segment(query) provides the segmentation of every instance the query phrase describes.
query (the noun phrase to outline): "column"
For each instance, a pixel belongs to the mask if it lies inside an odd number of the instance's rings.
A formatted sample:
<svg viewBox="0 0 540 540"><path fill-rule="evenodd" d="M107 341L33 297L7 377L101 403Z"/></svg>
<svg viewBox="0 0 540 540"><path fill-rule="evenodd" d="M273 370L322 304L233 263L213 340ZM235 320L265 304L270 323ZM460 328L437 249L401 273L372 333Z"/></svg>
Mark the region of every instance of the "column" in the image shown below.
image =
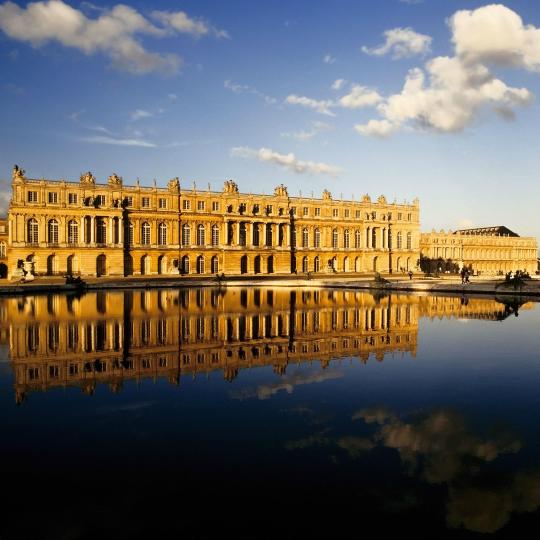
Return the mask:
<svg viewBox="0 0 540 540"><path fill-rule="evenodd" d="M95 243L95 216L91 216L90 221L91 219L90 234L90 243L93 244Z"/></svg>

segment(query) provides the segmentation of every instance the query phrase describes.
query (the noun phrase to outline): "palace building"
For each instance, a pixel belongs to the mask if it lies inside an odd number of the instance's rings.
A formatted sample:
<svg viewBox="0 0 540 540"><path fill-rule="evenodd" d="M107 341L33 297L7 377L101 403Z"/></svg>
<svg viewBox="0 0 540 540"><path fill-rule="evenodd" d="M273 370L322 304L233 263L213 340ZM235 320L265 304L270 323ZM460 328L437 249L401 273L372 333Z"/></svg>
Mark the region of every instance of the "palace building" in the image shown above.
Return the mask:
<svg viewBox="0 0 540 540"><path fill-rule="evenodd" d="M432 260L441 262L449 260L472 269L476 273L496 275L519 270L534 274L537 269L538 246L535 237L522 237L504 226L496 226L461 230L457 231L422 233L420 243L421 256Z"/></svg>
<svg viewBox="0 0 540 540"><path fill-rule="evenodd" d="M38 275L74 274L86 276L119 276L169 274L289 274L293 272L392 272L415 269L419 258L420 244L418 199L411 204L389 203L383 195L373 201L367 194L357 201L333 198L329 191L324 190L322 198L289 196L286 186L279 185L271 195L241 193L233 180L226 181L222 192L181 188L178 178L170 180L166 187L126 186L117 174L110 175L106 184L99 184L90 172L82 175L79 182L27 178L23 170L15 166L12 179L12 197L9 209L8 273L13 277L23 265Z"/></svg>

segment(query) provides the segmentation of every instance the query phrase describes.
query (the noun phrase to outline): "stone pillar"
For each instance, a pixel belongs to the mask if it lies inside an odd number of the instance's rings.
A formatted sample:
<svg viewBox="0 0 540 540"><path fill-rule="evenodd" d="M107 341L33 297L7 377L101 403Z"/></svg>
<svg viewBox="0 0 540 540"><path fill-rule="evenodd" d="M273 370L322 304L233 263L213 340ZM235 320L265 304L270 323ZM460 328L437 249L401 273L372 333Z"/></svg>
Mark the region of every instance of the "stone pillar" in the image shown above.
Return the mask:
<svg viewBox="0 0 540 540"><path fill-rule="evenodd" d="M91 219L90 232L90 243L93 244L95 243L95 217L93 216L91 216L90 221Z"/></svg>
<svg viewBox="0 0 540 540"><path fill-rule="evenodd" d="M253 240L252 236L253 232L253 224L250 222L246 222L245 228L246 234L246 247L252 247L253 245Z"/></svg>

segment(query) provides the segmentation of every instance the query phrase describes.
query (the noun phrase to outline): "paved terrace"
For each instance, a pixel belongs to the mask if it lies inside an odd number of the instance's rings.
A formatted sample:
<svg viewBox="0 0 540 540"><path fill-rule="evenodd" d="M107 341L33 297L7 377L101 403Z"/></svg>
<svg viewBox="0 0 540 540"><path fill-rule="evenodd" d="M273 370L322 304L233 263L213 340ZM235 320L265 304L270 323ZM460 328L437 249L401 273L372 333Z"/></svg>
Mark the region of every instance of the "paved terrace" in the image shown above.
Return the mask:
<svg viewBox="0 0 540 540"><path fill-rule="evenodd" d="M436 278L415 276L411 281L406 275L383 275L384 281L376 281L374 274L323 275L309 276L305 274L291 275L274 274L270 278L268 275L226 276L218 280L215 276L202 277L197 275L183 276L143 276L86 278L84 290L160 288L226 286L316 287L395 291L433 293L455 293L471 295L523 295L540 298L540 280L538 276L526 281L524 285L515 287L511 284L507 284L499 277L472 277L469 284L461 284L461 277L447 276ZM0 295L29 294L41 294L82 290L75 285L66 285L63 277L38 277L34 282L22 284L5 279L0 279Z"/></svg>

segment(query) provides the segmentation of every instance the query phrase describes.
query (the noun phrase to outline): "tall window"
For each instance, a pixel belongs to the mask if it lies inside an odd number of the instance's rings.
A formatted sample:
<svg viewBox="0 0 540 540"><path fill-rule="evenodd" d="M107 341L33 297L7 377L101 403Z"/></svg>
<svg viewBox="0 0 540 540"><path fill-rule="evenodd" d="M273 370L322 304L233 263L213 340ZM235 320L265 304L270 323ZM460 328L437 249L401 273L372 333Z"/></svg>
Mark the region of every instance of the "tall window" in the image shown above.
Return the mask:
<svg viewBox="0 0 540 540"><path fill-rule="evenodd" d="M320 240L321 238L320 229L316 228L314 232L314 247L319 248L320 246Z"/></svg>
<svg viewBox="0 0 540 540"><path fill-rule="evenodd" d="M215 201L213 201L212 204L212 211L219 211L219 202Z"/></svg>
<svg viewBox="0 0 540 540"><path fill-rule="evenodd" d="M344 248L349 248L350 246L350 233L348 229L347 228L344 232Z"/></svg>
<svg viewBox="0 0 540 540"><path fill-rule="evenodd" d="M333 229L332 234L332 247L334 248L338 248L338 241L339 243L338 236L338 231L337 229Z"/></svg>
<svg viewBox="0 0 540 540"><path fill-rule="evenodd" d="M38 223L36 219L32 218L27 223L27 241L30 243L38 243L39 229Z"/></svg>
<svg viewBox="0 0 540 540"><path fill-rule="evenodd" d="M318 256L316 256L314 260L314 264L313 266L314 272L319 272L320 270L320 260Z"/></svg>
<svg viewBox="0 0 540 540"><path fill-rule="evenodd" d="M134 243L134 226L132 222L129 222L128 227L128 242L131 247Z"/></svg>
<svg viewBox="0 0 540 540"><path fill-rule="evenodd" d="M159 198L159 203L158 205L160 209L164 209L167 208L167 202L166 198Z"/></svg>
<svg viewBox="0 0 540 540"><path fill-rule="evenodd" d="M198 274L204 274L205 272L205 264L204 257L200 256L198 256L196 262L196 270Z"/></svg>
<svg viewBox="0 0 540 540"><path fill-rule="evenodd" d="M77 221L71 219L68 223L68 243L71 244L77 244L79 241L79 229Z"/></svg>
<svg viewBox="0 0 540 540"><path fill-rule="evenodd" d="M149 223L148 222L144 222L141 227L141 244L145 245L149 245L150 244L150 240L151 228Z"/></svg>
<svg viewBox="0 0 540 540"><path fill-rule="evenodd" d="M302 232L302 246L305 248L307 248L309 244L309 236L308 229L306 228L304 228Z"/></svg>
<svg viewBox="0 0 540 540"><path fill-rule="evenodd" d="M96 218L96 224L95 222L96 230L96 244L107 244L107 226L105 218Z"/></svg>
<svg viewBox="0 0 540 540"><path fill-rule="evenodd" d="M400 230L397 234L397 249L401 249L402 247L402 233Z"/></svg>
<svg viewBox="0 0 540 540"><path fill-rule="evenodd" d="M272 225L270 224L266 224L266 246L272 246L273 242L273 236Z"/></svg>
<svg viewBox="0 0 540 540"><path fill-rule="evenodd" d="M247 234L246 223L242 222L239 225L239 245L242 246L246 246L247 236Z"/></svg>
<svg viewBox="0 0 540 540"><path fill-rule="evenodd" d="M189 246L191 243L191 229L190 227L187 223L182 226L182 245L185 246Z"/></svg>
<svg viewBox="0 0 540 540"><path fill-rule="evenodd" d="M200 211L204 211L205 209L205 201L198 201L197 204L197 209Z"/></svg>
<svg viewBox="0 0 540 540"><path fill-rule="evenodd" d="M142 207L145 208L149 208L150 206L150 198L148 197L142 197Z"/></svg>
<svg viewBox="0 0 540 540"><path fill-rule="evenodd" d="M38 195L37 191L28 191L27 194L27 198L28 202L37 202L38 200Z"/></svg>
<svg viewBox="0 0 540 540"><path fill-rule="evenodd" d="M95 201L98 206L104 206L106 203L106 196L102 194L95 196Z"/></svg>
<svg viewBox="0 0 540 540"><path fill-rule="evenodd" d="M190 200L183 200L183 204L182 206L183 210L190 210Z"/></svg>
<svg viewBox="0 0 540 540"><path fill-rule="evenodd" d="M412 247L412 234L413 233L409 232L407 234L407 249L411 249Z"/></svg>
<svg viewBox="0 0 540 540"><path fill-rule="evenodd" d="M68 196L68 203L71 204L77 204L77 194L75 193L69 193Z"/></svg>
<svg viewBox="0 0 540 540"><path fill-rule="evenodd" d="M217 225L213 225L212 228L212 246L218 246L219 244L219 228Z"/></svg>
<svg viewBox="0 0 540 540"><path fill-rule="evenodd" d="M205 241L205 229L204 225L200 224L197 228L197 245L200 246L204 246L206 242Z"/></svg>
<svg viewBox="0 0 540 540"><path fill-rule="evenodd" d="M58 203L58 193L56 192L49 192L48 195L48 202L51 203L55 204Z"/></svg>
<svg viewBox="0 0 540 540"><path fill-rule="evenodd" d="M211 273L216 274L217 274L219 270L218 258L217 256L213 256L211 260Z"/></svg>
<svg viewBox="0 0 540 540"><path fill-rule="evenodd" d="M0 242L0 258L5 258L6 254L6 243L4 242Z"/></svg>
<svg viewBox="0 0 540 540"><path fill-rule="evenodd" d="M158 227L158 244L163 246L167 244L167 225L164 223L160 223Z"/></svg>
<svg viewBox="0 0 540 540"><path fill-rule="evenodd" d="M355 229L355 248L360 248L361 246L361 231L357 229L356 231Z"/></svg>
<svg viewBox="0 0 540 540"><path fill-rule="evenodd" d="M55 244L59 243L58 242L59 236L58 232L59 230L58 223L55 219L48 221L48 243Z"/></svg>

